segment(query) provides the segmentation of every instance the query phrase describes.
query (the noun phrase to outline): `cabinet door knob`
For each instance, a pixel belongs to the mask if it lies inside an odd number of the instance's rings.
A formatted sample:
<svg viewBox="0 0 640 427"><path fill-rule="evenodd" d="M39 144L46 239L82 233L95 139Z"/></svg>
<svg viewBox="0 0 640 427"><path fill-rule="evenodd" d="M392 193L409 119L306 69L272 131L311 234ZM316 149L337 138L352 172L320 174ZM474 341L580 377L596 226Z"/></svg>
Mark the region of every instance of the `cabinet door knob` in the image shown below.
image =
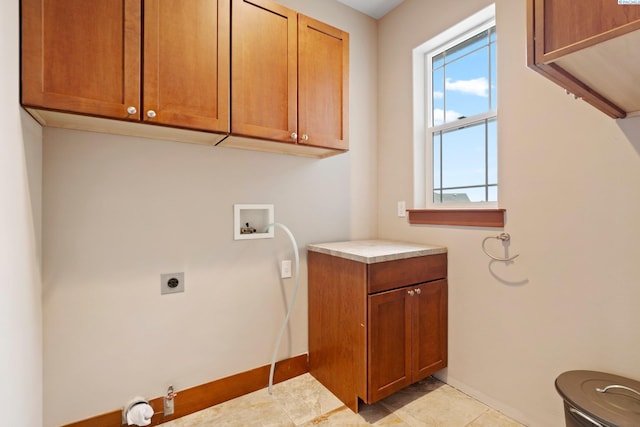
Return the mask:
<svg viewBox="0 0 640 427"><path fill-rule="evenodd" d="M148 110L147 112L147 116L150 118L155 118L157 114L156 113L154 110Z"/></svg>
<svg viewBox="0 0 640 427"><path fill-rule="evenodd" d="M302 141L305 142L309 140L309 136L305 134L303 134L301 138Z"/></svg>
<svg viewBox="0 0 640 427"><path fill-rule="evenodd" d="M297 141L298 136L296 132L292 132L294 133L291 133L291 138L293 141Z"/></svg>
<svg viewBox="0 0 640 427"><path fill-rule="evenodd" d="M415 293L419 295L420 293L421 295L421 289L417 288L415 289Z"/></svg>
<svg viewBox="0 0 640 427"><path fill-rule="evenodd" d="M408 290L408 294L411 296L415 295L414 294L414 291L412 290Z"/></svg>
<svg viewBox="0 0 640 427"><path fill-rule="evenodd" d="M127 108L127 112L129 115L133 115L137 113L137 111L136 107L132 106L130 106Z"/></svg>

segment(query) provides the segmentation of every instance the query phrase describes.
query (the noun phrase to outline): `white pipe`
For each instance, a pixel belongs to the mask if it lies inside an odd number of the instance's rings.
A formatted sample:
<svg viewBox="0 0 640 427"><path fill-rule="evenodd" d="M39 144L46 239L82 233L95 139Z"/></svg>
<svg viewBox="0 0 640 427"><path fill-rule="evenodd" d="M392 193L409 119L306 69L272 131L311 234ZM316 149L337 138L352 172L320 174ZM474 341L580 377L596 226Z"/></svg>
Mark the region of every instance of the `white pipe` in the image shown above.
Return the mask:
<svg viewBox="0 0 640 427"><path fill-rule="evenodd" d="M284 320L273 352L270 370L268 392L272 394L274 372L277 354L280 346L281 340L283 336L291 314L294 305L297 292L299 285L299 256L298 247L295 238L289 228L282 224L278 223L268 225L267 230L274 226L282 228L290 238L294 250L295 266L295 284L288 311Z"/></svg>

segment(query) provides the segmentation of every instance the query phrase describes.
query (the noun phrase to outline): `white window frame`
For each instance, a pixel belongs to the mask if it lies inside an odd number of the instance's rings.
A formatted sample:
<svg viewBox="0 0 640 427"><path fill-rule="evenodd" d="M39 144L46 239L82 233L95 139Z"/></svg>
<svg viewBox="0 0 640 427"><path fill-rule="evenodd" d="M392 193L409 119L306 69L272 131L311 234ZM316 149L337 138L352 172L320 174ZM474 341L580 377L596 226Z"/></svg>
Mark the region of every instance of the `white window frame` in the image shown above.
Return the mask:
<svg viewBox="0 0 640 427"><path fill-rule="evenodd" d="M427 74L429 70L425 60L426 55L436 50L445 50L463 41L471 36L496 24L494 3L441 33L413 50L413 76L414 168L414 206L418 208L439 209L462 209L466 208L481 209L494 209L498 207L498 202L446 203L433 203L433 132L439 130L443 126L430 127L432 116L431 108L428 108L431 90L431 77ZM497 110L469 118L454 122L458 126L464 125L466 120L474 123L478 120L483 118L497 116Z"/></svg>

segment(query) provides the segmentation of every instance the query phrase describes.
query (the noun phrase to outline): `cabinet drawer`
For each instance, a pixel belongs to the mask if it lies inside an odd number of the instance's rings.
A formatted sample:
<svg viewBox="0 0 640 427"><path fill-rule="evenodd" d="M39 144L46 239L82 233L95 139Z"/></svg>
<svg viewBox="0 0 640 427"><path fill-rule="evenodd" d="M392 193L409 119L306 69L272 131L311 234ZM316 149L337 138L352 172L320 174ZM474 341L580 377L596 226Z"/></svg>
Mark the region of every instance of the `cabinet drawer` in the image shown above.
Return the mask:
<svg viewBox="0 0 640 427"><path fill-rule="evenodd" d="M447 277L447 253L442 254L430 255L403 259L371 264L368 265L367 284L367 292L370 294L393 289L408 285L420 283L439 279Z"/></svg>

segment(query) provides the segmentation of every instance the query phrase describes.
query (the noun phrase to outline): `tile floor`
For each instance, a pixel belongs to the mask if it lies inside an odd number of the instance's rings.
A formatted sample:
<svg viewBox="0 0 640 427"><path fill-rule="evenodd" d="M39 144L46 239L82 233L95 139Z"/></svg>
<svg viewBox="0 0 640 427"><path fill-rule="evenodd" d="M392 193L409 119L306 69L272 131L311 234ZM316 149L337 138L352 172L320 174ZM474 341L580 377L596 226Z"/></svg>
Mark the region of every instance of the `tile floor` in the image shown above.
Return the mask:
<svg viewBox="0 0 640 427"><path fill-rule="evenodd" d="M188 427L211 426L243 427L252 426L288 427L301 426L388 426L409 427L426 426L449 427L523 427L521 423L516 422L448 385L430 377L388 397L373 405L362 405L358 415L351 411L309 374L305 374L273 386L273 394L269 395L266 388L164 424L163 427Z"/></svg>

